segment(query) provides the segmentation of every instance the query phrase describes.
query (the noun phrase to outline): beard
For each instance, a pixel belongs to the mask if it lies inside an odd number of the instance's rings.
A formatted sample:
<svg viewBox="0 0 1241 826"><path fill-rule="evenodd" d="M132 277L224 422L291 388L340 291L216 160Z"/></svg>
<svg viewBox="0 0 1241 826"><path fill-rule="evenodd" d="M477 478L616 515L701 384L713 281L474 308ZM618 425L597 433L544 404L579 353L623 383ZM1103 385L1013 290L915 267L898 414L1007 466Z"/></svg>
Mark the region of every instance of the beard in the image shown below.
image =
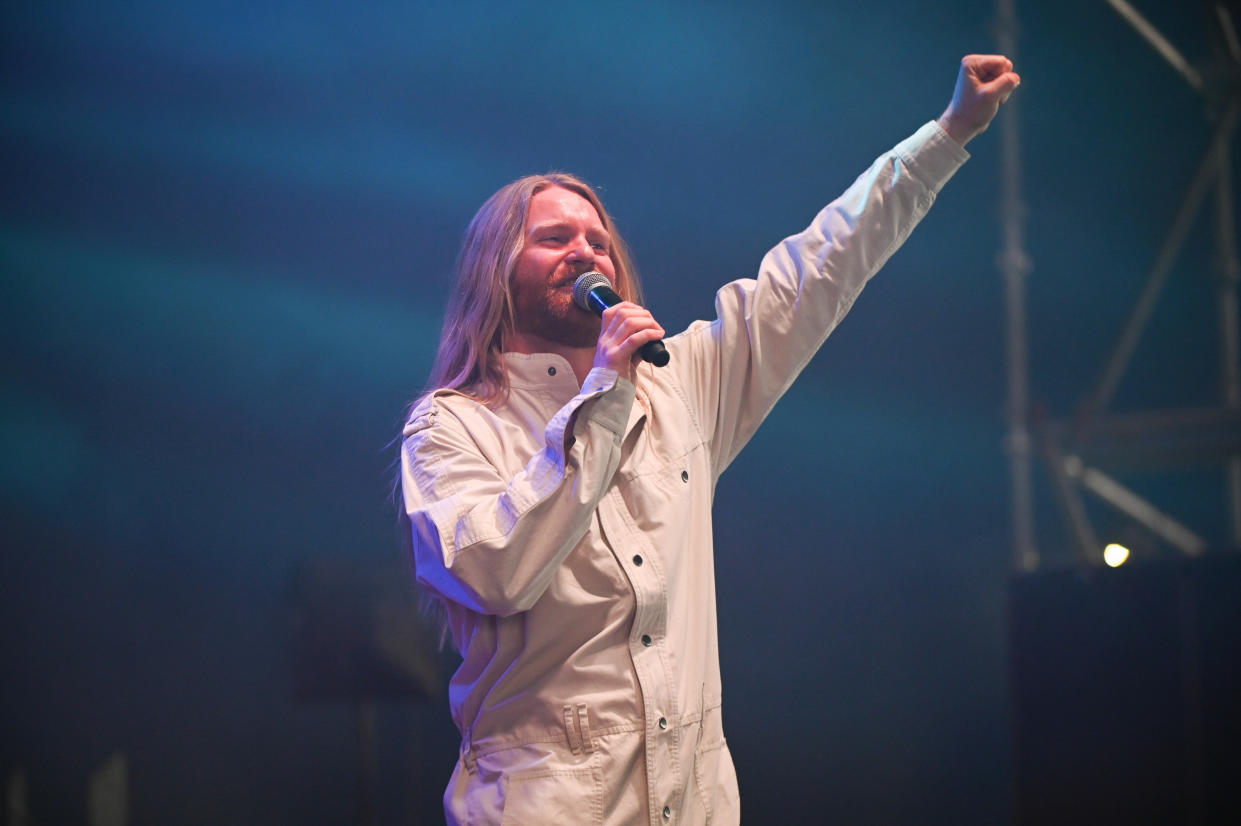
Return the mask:
<svg viewBox="0 0 1241 826"><path fill-rule="evenodd" d="M601 330L601 321L599 317L578 307L572 300L572 281L560 286L545 283L532 290L523 280L513 279L513 297L516 329L523 334L536 337L562 346L576 348L595 348Z"/></svg>

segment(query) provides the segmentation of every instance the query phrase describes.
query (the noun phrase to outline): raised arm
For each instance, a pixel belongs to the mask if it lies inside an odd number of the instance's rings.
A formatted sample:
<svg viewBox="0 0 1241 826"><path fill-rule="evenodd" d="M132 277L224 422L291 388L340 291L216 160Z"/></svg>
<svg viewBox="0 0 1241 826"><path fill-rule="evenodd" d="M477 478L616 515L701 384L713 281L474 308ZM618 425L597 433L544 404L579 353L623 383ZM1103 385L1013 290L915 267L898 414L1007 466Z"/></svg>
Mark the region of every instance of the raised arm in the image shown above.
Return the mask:
<svg viewBox="0 0 1241 826"><path fill-rule="evenodd" d="M715 322L699 322L669 342L672 369L679 370L688 393L697 397L694 408L702 413L718 474L730 463L774 405L851 307L867 282L897 250L930 207L941 188L968 157L962 144L982 132L1019 81L1006 57L970 56L963 59L952 102L938 121L931 122L878 158L842 195L822 210L805 230L782 241L764 257L756 278L738 280L718 290Z"/></svg>

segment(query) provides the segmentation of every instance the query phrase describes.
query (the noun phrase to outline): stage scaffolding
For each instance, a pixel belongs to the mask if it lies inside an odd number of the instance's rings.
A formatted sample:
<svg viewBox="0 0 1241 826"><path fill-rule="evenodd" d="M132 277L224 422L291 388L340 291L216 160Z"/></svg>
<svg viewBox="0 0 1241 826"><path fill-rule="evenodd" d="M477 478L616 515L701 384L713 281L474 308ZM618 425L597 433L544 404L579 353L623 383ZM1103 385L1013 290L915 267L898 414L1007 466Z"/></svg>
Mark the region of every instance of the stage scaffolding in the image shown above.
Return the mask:
<svg viewBox="0 0 1241 826"><path fill-rule="evenodd" d="M1007 429L1006 446L1010 464L1014 564L1017 570L1034 571L1042 563L1034 533L1033 480L1035 454L1042 458L1060 511L1081 556L1089 564L1101 564L1103 550L1082 496L1085 490L1186 555L1200 555L1210 543L1185 524L1117 481L1105 468L1135 458L1168 470L1198 461L1223 457L1229 544L1241 549L1241 337L1238 331L1238 285L1241 280L1241 262L1238 258L1232 164L1238 115L1241 111L1241 44L1233 11L1217 0L1207 3L1214 53L1205 67L1194 67L1162 33L1125 0L1106 0L1123 24L1133 28L1200 96L1214 134L1185 192L1129 316L1094 387L1084 397L1075 416L1065 420L1032 419L1030 396L1024 283L1033 266L1025 248L1018 95L1002 109L1000 117L1002 171L1001 196L1002 247L998 259L1006 294ZM1220 361L1220 404L1118 414L1107 409L1187 237L1212 192L1217 280L1216 296ZM1016 0L997 0L998 45L1018 65Z"/></svg>

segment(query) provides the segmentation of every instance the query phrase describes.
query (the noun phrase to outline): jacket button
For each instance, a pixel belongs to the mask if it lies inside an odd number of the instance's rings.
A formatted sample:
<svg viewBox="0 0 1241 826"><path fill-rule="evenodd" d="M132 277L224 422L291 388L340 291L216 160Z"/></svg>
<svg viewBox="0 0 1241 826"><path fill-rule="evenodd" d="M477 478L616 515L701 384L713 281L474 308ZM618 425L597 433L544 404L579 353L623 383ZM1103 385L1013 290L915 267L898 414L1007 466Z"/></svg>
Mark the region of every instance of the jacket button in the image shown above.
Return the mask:
<svg viewBox="0 0 1241 826"><path fill-rule="evenodd" d="M658 725L661 730L666 730L668 725L666 718L660 717L658 721Z"/></svg>
<svg viewBox="0 0 1241 826"><path fill-rule="evenodd" d="M647 634L643 634L641 637L641 641L642 645L647 647L651 646L652 642L652 638Z"/></svg>
<svg viewBox="0 0 1241 826"><path fill-rule="evenodd" d="M663 810L663 816L664 820L670 820L671 816L671 810L669 806L665 806Z"/></svg>
<svg viewBox="0 0 1241 826"><path fill-rule="evenodd" d="M557 372L556 368L554 366L550 366L547 370L548 376L555 376Z"/></svg>
<svg viewBox="0 0 1241 826"><path fill-rule="evenodd" d="M643 559L641 555L635 554L632 561L635 566L641 566L643 563Z"/></svg>
<svg viewBox="0 0 1241 826"><path fill-rule="evenodd" d="M687 470L682 470L681 477L682 481L687 483L689 480L689 474Z"/></svg>

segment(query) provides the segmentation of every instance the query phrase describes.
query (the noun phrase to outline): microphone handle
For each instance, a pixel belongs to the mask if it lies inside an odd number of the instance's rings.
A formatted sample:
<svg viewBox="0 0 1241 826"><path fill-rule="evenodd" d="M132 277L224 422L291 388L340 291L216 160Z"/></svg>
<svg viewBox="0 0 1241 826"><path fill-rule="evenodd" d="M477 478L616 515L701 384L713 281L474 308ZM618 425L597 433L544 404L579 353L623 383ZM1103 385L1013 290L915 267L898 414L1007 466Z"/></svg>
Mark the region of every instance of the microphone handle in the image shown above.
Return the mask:
<svg viewBox="0 0 1241 826"><path fill-rule="evenodd" d="M666 366L670 360L670 355L666 349L663 340L655 340L645 343L640 350L643 360L658 367Z"/></svg>
<svg viewBox="0 0 1241 826"><path fill-rule="evenodd" d="M621 302L620 296L607 286L601 285L590 290L586 298L597 314L601 315L604 310ZM670 356L662 340L654 340L643 345L640 351L643 360L661 368L670 362Z"/></svg>

